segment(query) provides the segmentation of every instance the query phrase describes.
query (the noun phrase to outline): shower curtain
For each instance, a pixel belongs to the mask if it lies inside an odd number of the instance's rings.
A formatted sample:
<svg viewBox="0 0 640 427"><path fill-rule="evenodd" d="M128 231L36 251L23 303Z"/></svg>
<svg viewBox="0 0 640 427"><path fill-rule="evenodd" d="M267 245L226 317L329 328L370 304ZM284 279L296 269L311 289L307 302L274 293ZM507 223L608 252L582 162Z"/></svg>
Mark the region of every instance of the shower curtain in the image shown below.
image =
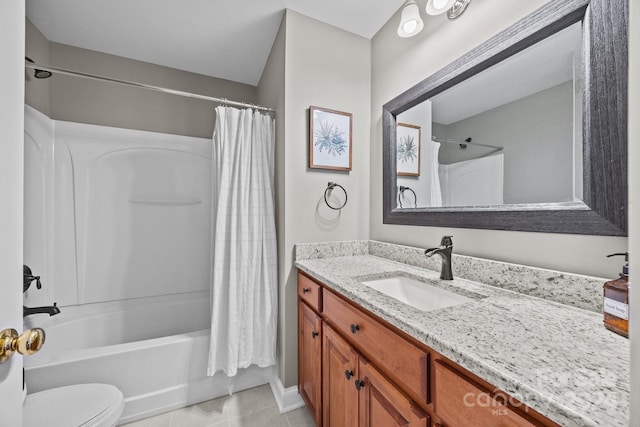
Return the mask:
<svg viewBox="0 0 640 427"><path fill-rule="evenodd" d="M275 147L273 119L268 115L249 109L241 110L229 107L217 107L212 156L212 242L211 299L212 315L208 370L209 377L222 370L227 376L234 376L238 370L254 364L263 367L275 365L277 305L277 256L274 205L274 156Z"/></svg>
<svg viewBox="0 0 640 427"><path fill-rule="evenodd" d="M439 155L440 143L432 141L432 147L430 155L431 162L429 170L431 175L431 184L430 191L431 207L443 207L442 198L441 185L440 180L439 169L439 162L438 157Z"/></svg>

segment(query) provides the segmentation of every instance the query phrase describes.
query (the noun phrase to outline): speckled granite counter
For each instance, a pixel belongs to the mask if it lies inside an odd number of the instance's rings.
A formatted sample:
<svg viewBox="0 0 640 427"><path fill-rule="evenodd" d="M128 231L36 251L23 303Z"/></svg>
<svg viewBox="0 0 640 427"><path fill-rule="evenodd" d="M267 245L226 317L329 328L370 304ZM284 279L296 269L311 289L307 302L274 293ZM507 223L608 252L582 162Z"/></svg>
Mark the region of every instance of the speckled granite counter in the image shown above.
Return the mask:
<svg viewBox="0 0 640 427"><path fill-rule="evenodd" d="M563 426L627 426L630 402L630 348L628 340L605 329L602 325L602 315L596 312L603 279L582 276L454 255L453 264L455 280L439 281L440 259L426 259L421 249L370 241L353 241L296 245L296 267L452 360ZM418 310L363 285L360 281L398 274L413 277L464 294L477 296L473 302L428 312ZM460 277L474 278L474 282Z"/></svg>

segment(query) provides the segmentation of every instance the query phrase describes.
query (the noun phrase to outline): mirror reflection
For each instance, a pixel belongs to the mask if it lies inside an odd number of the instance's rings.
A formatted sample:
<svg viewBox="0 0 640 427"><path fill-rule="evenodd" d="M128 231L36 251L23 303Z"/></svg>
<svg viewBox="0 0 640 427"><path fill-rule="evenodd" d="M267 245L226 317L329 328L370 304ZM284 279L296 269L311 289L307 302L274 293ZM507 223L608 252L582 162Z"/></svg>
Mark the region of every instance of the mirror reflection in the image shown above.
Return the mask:
<svg viewBox="0 0 640 427"><path fill-rule="evenodd" d="M418 105L397 116L397 208L507 205L511 204L572 202L582 200L582 23L578 22Z"/></svg>

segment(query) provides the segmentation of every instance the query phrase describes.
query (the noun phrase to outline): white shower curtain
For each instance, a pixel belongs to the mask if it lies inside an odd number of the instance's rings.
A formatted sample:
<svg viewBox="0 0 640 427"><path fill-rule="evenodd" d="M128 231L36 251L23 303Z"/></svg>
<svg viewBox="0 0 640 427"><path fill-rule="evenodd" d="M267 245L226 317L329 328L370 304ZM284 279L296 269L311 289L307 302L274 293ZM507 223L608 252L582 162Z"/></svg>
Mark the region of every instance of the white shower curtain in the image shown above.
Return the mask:
<svg viewBox="0 0 640 427"><path fill-rule="evenodd" d="M430 155L431 163L429 168L431 176L431 184L430 193L431 203L431 207L442 207L443 205L440 179L439 170L439 163L438 159L440 146L440 143L432 141L432 149Z"/></svg>
<svg viewBox="0 0 640 427"><path fill-rule="evenodd" d="M234 376L238 370L254 364L263 367L275 364L277 305L277 256L274 205L274 154L275 148L273 119L268 115L249 109L241 110L229 107L217 107L213 140L212 167L212 249L211 290L212 317L208 369L209 377L222 370L227 376Z"/></svg>

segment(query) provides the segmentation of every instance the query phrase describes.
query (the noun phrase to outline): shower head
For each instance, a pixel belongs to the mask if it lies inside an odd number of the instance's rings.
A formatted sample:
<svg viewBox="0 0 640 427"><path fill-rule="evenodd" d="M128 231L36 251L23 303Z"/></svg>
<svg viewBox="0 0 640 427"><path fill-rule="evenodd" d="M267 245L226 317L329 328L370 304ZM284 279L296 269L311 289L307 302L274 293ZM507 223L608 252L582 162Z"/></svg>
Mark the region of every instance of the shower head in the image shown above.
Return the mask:
<svg viewBox="0 0 640 427"><path fill-rule="evenodd" d="M52 73L49 71L38 69L34 69L34 77L40 79L44 79L48 78L52 76ZM29 62L34 63L34 61L30 58L25 56L25 60Z"/></svg>

